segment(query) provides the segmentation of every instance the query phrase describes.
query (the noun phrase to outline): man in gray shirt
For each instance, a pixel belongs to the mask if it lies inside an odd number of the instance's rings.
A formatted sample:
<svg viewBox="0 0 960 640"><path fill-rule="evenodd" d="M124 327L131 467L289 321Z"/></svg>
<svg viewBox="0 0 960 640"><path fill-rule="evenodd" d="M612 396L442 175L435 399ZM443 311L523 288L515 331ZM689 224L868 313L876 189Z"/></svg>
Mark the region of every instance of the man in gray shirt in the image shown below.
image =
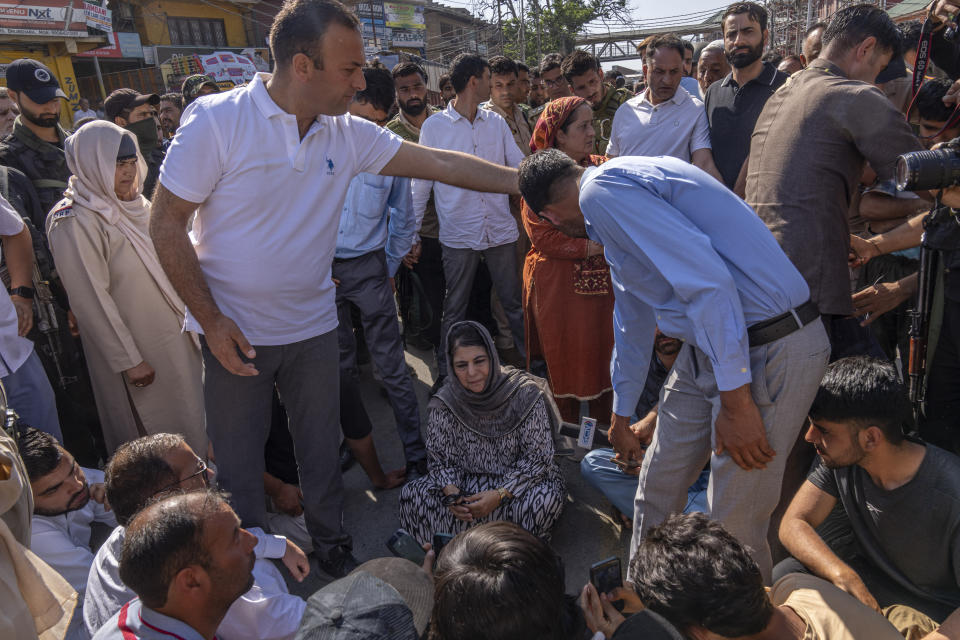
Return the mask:
<svg viewBox="0 0 960 640"><path fill-rule="evenodd" d="M793 557L780 563L774 570L774 580L796 570L810 572L830 581L874 609L895 604L908 605L941 622L960 602L960 458L938 447L905 438L904 433L915 430L910 403L892 364L860 356L842 359L829 366L810 411L810 424L805 440L814 445L820 458L786 511L779 532L781 541Z"/></svg>

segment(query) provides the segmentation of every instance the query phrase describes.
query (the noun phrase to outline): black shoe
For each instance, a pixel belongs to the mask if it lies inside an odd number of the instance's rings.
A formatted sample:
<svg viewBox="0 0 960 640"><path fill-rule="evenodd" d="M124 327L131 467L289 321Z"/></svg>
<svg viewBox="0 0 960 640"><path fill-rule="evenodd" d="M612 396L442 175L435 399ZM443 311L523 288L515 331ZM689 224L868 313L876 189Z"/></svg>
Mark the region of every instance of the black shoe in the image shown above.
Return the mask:
<svg viewBox="0 0 960 640"><path fill-rule="evenodd" d="M331 549L328 554L326 559L317 558L320 569L333 578L336 579L342 578L357 568L358 563L352 554L350 549L344 546L338 546Z"/></svg>
<svg viewBox="0 0 960 640"><path fill-rule="evenodd" d="M427 462L423 460L421 461L408 463L406 467L406 482L411 482L427 475Z"/></svg>
<svg viewBox="0 0 960 640"><path fill-rule="evenodd" d="M346 472L355 464L356 460L351 450L345 441L340 447L339 456L340 467L342 472Z"/></svg>

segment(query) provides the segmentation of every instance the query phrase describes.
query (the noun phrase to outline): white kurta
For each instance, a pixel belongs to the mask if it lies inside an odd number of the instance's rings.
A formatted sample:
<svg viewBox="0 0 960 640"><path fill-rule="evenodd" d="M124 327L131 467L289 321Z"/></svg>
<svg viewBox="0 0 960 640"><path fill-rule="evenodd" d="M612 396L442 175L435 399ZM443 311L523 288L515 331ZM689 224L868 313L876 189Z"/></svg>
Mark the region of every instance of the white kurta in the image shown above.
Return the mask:
<svg viewBox="0 0 960 640"><path fill-rule="evenodd" d="M182 434L195 452L203 456L207 449L202 390L202 367L200 353L192 337L181 330L182 319L174 312L132 245L117 227L106 222L100 215L80 207L62 209L63 202L50 214L55 218L48 223L48 238L58 272L69 296L70 306L77 319L81 340L92 380L99 415L110 454L121 444L145 435L166 432ZM134 387L122 374L144 361L148 362L156 372L154 383L144 387Z"/></svg>

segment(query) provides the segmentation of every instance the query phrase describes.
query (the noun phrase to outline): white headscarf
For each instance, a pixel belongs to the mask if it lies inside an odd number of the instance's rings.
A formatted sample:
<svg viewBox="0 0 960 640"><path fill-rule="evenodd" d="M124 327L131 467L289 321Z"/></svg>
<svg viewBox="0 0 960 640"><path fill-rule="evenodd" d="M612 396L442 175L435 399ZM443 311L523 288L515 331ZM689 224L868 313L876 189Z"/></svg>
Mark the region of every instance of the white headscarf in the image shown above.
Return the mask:
<svg viewBox="0 0 960 640"><path fill-rule="evenodd" d="M76 209L85 209L103 218L105 222L116 227L131 244L155 282L169 306L182 319L185 315L184 304L174 289L161 266L149 233L150 203L141 191L147 171L147 164L139 151L135 135L109 121L99 120L85 125L65 140L64 146L67 164L72 173L64 195ZM121 200L115 193L116 160L123 137L129 137L137 150L138 182L136 198L129 201Z"/></svg>

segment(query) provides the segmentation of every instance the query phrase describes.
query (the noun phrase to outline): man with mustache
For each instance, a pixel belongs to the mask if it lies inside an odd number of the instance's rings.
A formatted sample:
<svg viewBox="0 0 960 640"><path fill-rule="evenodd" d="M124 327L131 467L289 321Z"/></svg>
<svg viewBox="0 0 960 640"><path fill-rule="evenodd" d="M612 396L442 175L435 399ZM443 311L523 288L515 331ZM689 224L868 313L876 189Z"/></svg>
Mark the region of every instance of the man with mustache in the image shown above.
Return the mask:
<svg viewBox="0 0 960 640"><path fill-rule="evenodd" d="M30 480L34 504L32 526L31 550L58 572L80 593L85 590L89 571L94 558L90 545L92 523L98 522L111 527L116 527L116 520L105 498L104 475L102 471L80 467L72 455L64 449L53 436L33 428L27 428L19 438L19 451Z"/></svg>
<svg viewBox="0 0 960 640"><path fill-rule="evenodd" d="M739 194L743 194L746 176L744 164L749 153L751 136L755 124L768 98L786 81L787 75L761 59L769 36L766 9L757 3L747 1L734 3L728 7L722 18L726 56L733 69L722 81L712 84L705 94L704 100L713 148L713 158L725 184Z"/></svg>
<svg viewBox="0 0 960 640"><path fill-rule="evenodd" d="M692 164L721 180L711 153L711 143L707 119L702 102L679 87L683 74L683 61L686 50L681 39L671 34L654 36L645 49L643 69L648 86L646 91L628 100L618 108L614 116L606 152L607 157L630 156L671 156Z"/></svg>
<svg viewBox="0 0 960 640"><path fill-rule="evenodd" d="M412 312L408 307L403 309L406 343L428 350L440 346L440 324L439 311L442 307L445 295L445 288L439 240L439 224L432 194L426 206L419 234L419 239L403 262L422 282L426 300L415 300L420 308L419 318L430 317L431 321L428 325L415 321L411 322ZM393 68L392 73L397 94L398 113L385 127L409 142L418 143L421 127L428 117L441 110L426 103L427 87L427 73L415 62L401 62Z"/></svg>
<svg viewBox="0 0 960 640"><path fill-rule="evenodd" d="M949 452L910 436L916 429L909 401L894 364L862 356L838 360L829 366L810 409L806 440L816 448L818 459L784 515L779 531L780 539L793 557L779 563L774 570L774 581L786 574L799 571L820 576L875 610L897 604L913 607L939 623L960 606L960 589L957 578L960 541L955 533L960 525L960 459ZM838 502L842 505L839 518L833 512Z"/></svg>

